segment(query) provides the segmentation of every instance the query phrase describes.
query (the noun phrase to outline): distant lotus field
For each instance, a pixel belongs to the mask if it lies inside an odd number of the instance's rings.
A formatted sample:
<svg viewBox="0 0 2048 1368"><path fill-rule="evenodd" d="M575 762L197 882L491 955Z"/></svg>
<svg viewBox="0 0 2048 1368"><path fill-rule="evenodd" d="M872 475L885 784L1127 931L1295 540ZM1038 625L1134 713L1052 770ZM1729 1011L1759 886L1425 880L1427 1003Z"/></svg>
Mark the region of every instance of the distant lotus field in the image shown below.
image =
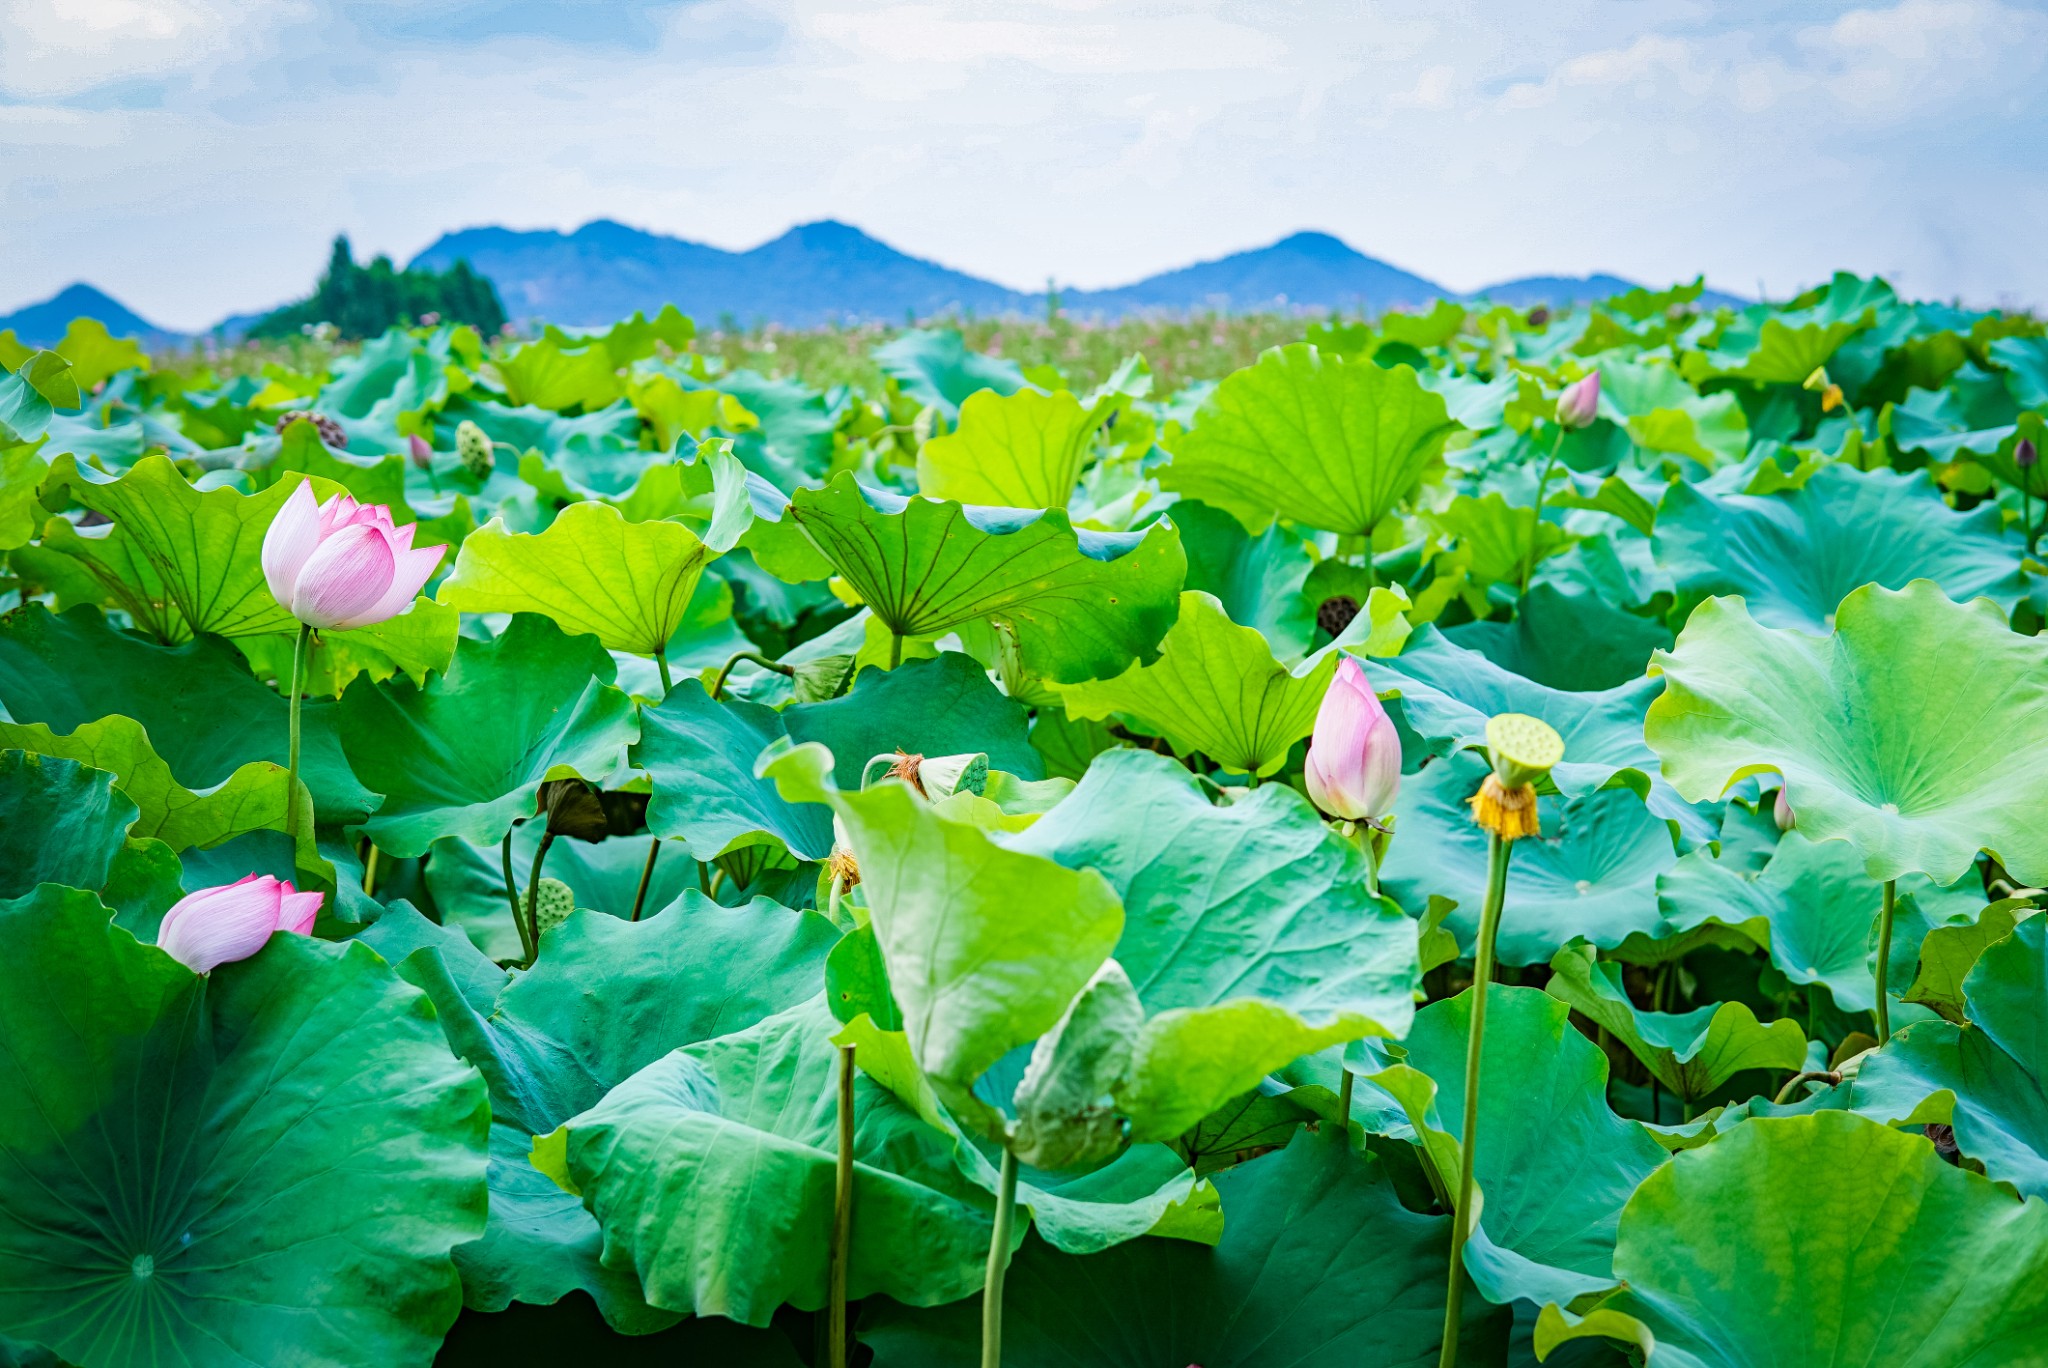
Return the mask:
<svg viewBox="0 0 2048 1368"><path fill-rule="evenodd" d="M995 319L914 327L704 334L676 307L596 331L494 336L448 324L155 355L83 318L50 350L0 342L0 1368L664 1363L759 1368L1271 1368L1487 1365L2048 1366L2048 566L2038 547L2048 515L2048 329L2035 317L1905 300L1883 281L1844 275L1786 302L1706 309L1700 283L1564 309L1459 306L1367 318Z"/></svg>

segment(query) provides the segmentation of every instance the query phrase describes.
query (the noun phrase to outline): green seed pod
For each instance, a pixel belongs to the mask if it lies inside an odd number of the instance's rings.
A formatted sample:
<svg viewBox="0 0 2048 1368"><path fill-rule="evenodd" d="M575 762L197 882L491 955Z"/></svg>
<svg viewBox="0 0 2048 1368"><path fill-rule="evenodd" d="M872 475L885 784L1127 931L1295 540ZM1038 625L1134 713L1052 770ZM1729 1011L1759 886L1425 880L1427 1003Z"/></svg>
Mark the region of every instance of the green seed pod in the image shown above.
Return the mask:
<svg viewBox="0 0 2048 1368"><path fill-rule="evenodd" d="M491 441L475 422L465 419L458 425L456 433L456 452L463 467L479 480L488 478L496 465Z"/></svg>
<svg viewBox="0 0 2048 1368"><path fill-rule="evenodd" d="M575 894L568 884L553 878L542 878L536 887L535 919L539 932L543 934L564 922L575 908Z"/></svg>

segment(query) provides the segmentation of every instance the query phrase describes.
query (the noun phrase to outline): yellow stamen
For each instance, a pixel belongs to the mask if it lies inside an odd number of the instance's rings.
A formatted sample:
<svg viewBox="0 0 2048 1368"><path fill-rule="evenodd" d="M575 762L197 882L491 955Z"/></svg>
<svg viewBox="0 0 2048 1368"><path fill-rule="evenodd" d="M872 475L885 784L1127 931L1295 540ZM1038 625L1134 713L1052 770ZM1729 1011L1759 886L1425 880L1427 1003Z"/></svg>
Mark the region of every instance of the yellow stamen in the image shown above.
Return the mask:
<svg viewBox="0 0 2048 1368"><path fill-rule="evenodd" d="M1479 790L1469 800L1475 823L1483 829L1509 841L1539 835L1539 818L1536 791L1532 785L1505 786L1496 775L1488 774Z"/></svg>

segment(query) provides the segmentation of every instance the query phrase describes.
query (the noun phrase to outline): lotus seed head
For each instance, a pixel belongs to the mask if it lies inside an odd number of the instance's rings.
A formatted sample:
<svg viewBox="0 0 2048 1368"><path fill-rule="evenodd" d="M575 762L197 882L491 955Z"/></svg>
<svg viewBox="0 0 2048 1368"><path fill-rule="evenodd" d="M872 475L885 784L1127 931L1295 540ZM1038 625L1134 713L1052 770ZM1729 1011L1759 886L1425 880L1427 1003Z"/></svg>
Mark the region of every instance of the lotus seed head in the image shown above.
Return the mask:
<svg viewBox="0 0 2048 1368"><path fill-rule="evenodd" d="M1529 785L1546 774L1564 757L1564 742L1557 732L1544 721L1524 714L1507 713L1493 716L1486 725L1485 738L1495 772L1503 785L1512 788Z"/></svg>

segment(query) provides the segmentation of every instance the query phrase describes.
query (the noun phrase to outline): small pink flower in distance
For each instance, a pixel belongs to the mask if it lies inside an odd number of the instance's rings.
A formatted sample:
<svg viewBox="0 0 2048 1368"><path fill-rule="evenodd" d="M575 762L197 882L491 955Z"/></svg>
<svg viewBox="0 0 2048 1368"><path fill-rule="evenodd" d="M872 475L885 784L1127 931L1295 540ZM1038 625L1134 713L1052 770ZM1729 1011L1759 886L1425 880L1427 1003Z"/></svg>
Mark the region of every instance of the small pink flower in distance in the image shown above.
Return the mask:
<svg viewBox="0 0 2048 1368"><path fill-rule="evenodd" d="M158 932L157 945L196 973L206 974L219 965L248 958L262 948L274 932L309 935L323 900L321 892L297 892L291 883L265 875L252 874L233 884L200 890L184 897L165 914Z"/></svg>
<svg viewBox="0 0 2048 1368"><path fill-rule="evenodd" d="M431 467L433 452L432 447L418 435L412 435L408 437L410 459L414 466L423 470Z"/></svg>
<svg viewBox="0 0 2048 1368"><path fill-rule="evenodd" d="M1319 708L1305 766L1306 787L1313 802L1327 814L1353 821L1377 821L1391 810L1399 785L1401 756L1399 736L1355 657L1345 656Z"/></svg>
<svg viewBox="0 0 2048 1368"><path fill-rule="evenodd" d="M267 583L277 602L302 623L317 630L343 630L382 622L411 607L414 599L445 555L445 546L413 550L414 524L395 528L387 505L362 505L345 493L334 494L324 504L316 502L310 483L302 481L275 517L265 535L261 559Z"/></svg>
<svg viewBox="0 0 2048 1368"><path fill-rule="evenodd" d="M1584 378L1565 387L1558 396L1555 412L1555 421L1562 427L1580 430L1591 425L1596 418L1600 393L1600 372L1596 370Z"/></svg>

